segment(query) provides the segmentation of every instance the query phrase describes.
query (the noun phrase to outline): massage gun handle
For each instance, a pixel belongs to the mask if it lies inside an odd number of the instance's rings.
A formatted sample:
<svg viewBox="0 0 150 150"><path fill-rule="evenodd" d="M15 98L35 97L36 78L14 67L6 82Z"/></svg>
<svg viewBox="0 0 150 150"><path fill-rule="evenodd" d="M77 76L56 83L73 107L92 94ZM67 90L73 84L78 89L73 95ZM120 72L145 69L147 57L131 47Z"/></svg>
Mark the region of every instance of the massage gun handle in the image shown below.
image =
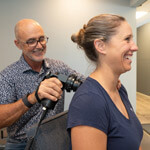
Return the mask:
<svg viewBox="0 0 150 150"><path fill-rule="evenodd" d="M42 99L41 102L44 108L45 107L49 109L52 109L53 110L57 102L58 101L54 101L47 99Z"/></svg>

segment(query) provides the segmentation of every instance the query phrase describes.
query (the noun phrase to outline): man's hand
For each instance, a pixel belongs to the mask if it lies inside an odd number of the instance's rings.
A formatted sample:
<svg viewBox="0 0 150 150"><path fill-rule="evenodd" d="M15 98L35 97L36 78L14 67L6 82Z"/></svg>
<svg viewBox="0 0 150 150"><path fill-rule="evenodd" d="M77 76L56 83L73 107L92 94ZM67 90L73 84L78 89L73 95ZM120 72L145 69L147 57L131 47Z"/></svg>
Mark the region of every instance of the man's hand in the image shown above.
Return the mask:
<svg viewBox="0 0 150 150"><path fill-rule="evenodd" d="M41 100L45 98L49 99L53 101L56 101L61 98L62 92L62 86L63 86L60 80L54 77L51 78L47 79L46 79L40 83L40 85L37 92L39 99Z"/></svg>

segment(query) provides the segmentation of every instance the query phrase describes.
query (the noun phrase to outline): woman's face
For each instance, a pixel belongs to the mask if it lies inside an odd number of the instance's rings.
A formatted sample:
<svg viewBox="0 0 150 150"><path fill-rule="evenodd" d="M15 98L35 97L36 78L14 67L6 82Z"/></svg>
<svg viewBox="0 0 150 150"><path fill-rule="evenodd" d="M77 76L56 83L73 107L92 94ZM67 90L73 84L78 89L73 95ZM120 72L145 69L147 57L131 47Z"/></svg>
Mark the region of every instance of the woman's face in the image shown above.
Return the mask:
<svg viewBox="0 0 150 150"><path fill-rule="evenodd" d="M135 44L133 40L132 30L129 24L125 21L124 22L123 21L119 27L118 27L116 31L117 31L115 35L114 34L106 44L106 61L111 68L112 68L114 72L120 74L130 70L131 68L132 59L133 55L133 52L135 52L139 49L138 48Z"/></svg>

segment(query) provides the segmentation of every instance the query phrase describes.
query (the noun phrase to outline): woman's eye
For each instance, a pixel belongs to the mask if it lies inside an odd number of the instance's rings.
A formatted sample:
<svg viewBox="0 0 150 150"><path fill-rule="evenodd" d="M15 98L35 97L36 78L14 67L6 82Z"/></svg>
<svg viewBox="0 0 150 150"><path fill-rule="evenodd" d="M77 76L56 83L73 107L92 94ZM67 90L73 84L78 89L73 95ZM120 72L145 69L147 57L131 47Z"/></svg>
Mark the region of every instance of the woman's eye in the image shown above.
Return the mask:
<svg viewBox="0 0 150 150"><path fill-rule="evenodd" d="M129 42L130 41L130 37L125 38L126 41Z"/></svg>

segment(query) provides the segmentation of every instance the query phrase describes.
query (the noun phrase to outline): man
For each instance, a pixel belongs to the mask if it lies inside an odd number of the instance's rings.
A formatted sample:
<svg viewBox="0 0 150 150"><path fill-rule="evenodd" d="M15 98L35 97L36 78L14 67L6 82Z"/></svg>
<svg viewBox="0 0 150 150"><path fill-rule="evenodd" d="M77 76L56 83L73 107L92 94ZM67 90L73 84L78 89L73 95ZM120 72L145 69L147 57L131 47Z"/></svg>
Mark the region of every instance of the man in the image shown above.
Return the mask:
<svg viewBox="0 0 150 150"><path fill-rule="evenodd" d="M46 44L48 41L48 37L46 37L42 28L39 23L34 20L30 19L23 19L18 22L15 27L15 34L16 38L14 42L19 49L22 50L22 55L20 59L16 62L12 64L0 72L0 111L1 109L0 118L0 128L7 127L8 137L6 149L11 149L20 150L25 148L27 140L26 132L31 126L39 121L41 116L42 110L42 105L37 102L45 98L50 99L53 101L58 101L54 109L48 111L47 117L54 115L63 111L64 107L64 98L62 89L62 83L56 78L51 78L43 80L47 72L55 73L58 72L67 75L72 74L76 74L79 78L83 80L84 78L83 76L77 73L62 62L58 61L52 59L44 58L46 51ZM35 92L38 86L39 86L36 97Z"/></svg>

